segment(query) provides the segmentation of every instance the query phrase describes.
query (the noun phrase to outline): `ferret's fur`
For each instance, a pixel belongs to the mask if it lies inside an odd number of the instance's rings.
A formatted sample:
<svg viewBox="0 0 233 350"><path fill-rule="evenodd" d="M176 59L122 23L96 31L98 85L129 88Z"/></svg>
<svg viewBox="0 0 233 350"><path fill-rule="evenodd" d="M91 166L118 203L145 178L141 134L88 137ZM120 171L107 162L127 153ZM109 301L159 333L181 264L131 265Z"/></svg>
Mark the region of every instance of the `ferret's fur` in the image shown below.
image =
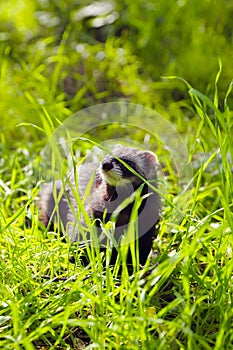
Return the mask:
<svg viewBox="0 0 233 350"><path fill-rule="evenodd" d="M84 206L87 213L91 219L95 220L97 231L101 232L101 221L106 222L114 220L115 224L114 238L119 244L121 237L126 233L127 229L135 203L133 196L139 196L138 200L141 201L138 211L137 220L135 227L138 233L139 261L141 265L144 265L152 247L152 242L156 232L155 225L159 221L160 211L160 202L159 197L155 189L157 186L157 170L159 166L157 158L152 152L139 150L135 148L127 147L120 145L116 145L104 159L97 169L94 163L86 163L80 166L78 170L78 196L82 200L89 182L93 176L93 183L89 195L84 201ZM46 183L42 186L41 191L40 209L42 222L46 226L51 225L55 220L60 222L60 231L65 231L73 242L80 240L77 222L85 227L85 221L82 214L78 214L78 207L76 197L74 179L72 178L65 184L60 181L55 181L55 186L51 183ZM117 255L116 250L113 251L111 263L114 263ZM124 205L126 199L132 197L132 199ZM128 261L131 262L130 256ZM77 221L77 213L79 217ZM118 207L123 205L123 208Z"/></svg>

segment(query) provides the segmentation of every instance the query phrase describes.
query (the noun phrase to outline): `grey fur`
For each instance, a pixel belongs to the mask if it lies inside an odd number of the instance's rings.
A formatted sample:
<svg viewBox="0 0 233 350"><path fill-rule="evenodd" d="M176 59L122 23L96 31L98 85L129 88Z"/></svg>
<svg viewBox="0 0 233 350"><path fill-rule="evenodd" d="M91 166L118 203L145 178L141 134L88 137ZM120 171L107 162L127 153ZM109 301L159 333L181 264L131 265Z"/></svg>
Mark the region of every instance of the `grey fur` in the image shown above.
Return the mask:
<svg viewBox="0 0 233 350"><path fill-rule="evenodd" d="M84 202L84 206L89 217L103 220L103 213L107 211L106 221L111 220L111 215L117 212L117 209L125 199L135 195L135 190L143 184L142 178L149 182L153 186L157 187L157 171L159 164L156 156L151 151L143 151L133 148L120 145L116 145L106 157L96 170L96 164L88 163L81 165L78 170L78 192L76 189L74 178L67 179L65 187L62 181L57 181L53 184L49 183L44 184L41 189L41 198L40 202L41 218L45 226L49 225L49 221L56 221L60 222L60 229L67 234L72 241L79 241L79 229L80 225L85 226L85 221L82 214L78 212L78 208L76 199L77 191L80 199L82 199L89 182L92 177L94 181L89 194ZM152 244L152 239L156 232L155 225L159 220L160 212L160 202L158 194L150 186L144 185L143 190L147 187L147 192L143 194L146 198L139 210L137 226L139 234L140 263L144 264L151 248ZM129 204L125 209L121 210L116 220L115 227L115 239L118 241L127 229L133 205ZM103 170L103 162L112 162L112 169L108 171ZM136 171L132 172L123 165L125 161L133 165ZM59 202L56 207L55 202ZM100 227L96 229L101 231ZM99 222L97 219L97 227Z"/></svg>

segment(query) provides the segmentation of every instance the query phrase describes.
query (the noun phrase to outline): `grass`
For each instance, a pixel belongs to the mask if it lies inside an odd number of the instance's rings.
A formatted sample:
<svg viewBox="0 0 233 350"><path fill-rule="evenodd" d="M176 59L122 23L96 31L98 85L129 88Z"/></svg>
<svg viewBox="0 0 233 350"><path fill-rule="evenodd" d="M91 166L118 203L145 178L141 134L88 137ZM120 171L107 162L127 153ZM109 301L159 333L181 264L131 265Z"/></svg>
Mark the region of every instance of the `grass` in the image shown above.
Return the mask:
<svg viewBox="0 0 233 350"><path fill-rule="evenodd" d="M226 99L224 112L218 109L217 94L214 103L204 95L189 86L189 92L200 119L200 126L196 131L196 137L199 153L191 146L189 153L196 161L191 200L185 215L179 224L173 225L169 203L177 197L170 194L162 219L160 231L155 241L155 250L160 251L143 269L136 272L133 277L129 277L124 268L121 277L108 266L104 267L100 253L91 251L92 259L89 267L84 268L78 258L75 264L70 263L69 258L73 249L71 245L63 242L53 231L46 233L39 221L36 199L39 185L35 177L40 159L36 152L29 152L27 147L21 147L13 154L2 134L1 207L1 311L0 322L1 328L0 347L6 349L33 349L37 348L56 349L82 348L133 349L233 349L232 318L232 231L233 227L232 214L232 162L233 146L230 134L232 130L232 117ZM43 125L49 128L55 121L47 113L48 121ZM209 140L216 146L214 151L209 148ZM32 150L40 146L32 145Z"/></svg>
<svg viewBox="0 0 233 350"><path fill-rule="evenodd" d="M18 8L9 15L10 8L15 9L15 1L11 0L10 5L1 11L0 44L1 129L0 136L0 348L16 350L53 349L181 349L225 350L233 349L232 273L233 227L233 161L232 74L230 33L231 23L230 10L232 5L228 4L229 12L218 2L219 20L217 24L214 8L206 0L198 9L193 1L164 4L152 9L153 2L137 7L138 1L124 5L118 0L116 10L120 19L95 31L89 18L74 23L73 16L76 10L71 2L61 1L59 6L52 2L24 2L31 20L20 22ZM180 196L183 186L175 165L175 153L155 137L158 124L149 123L151 135L141 129L147 119L139 115L133 122L137 127L125 126L123 122L88 130L74 146L74 156L85 155L93 144L120 137L132 140L156 151L163 168L167 188L159 233L154 242L154 253L144 268L129 276L125 268L120 276L118 270L102 264L103 256L92 248L89 253L92 257L90 266L84 267L77 257L74 265L69 259L72 254L82 254L55 233L47 230L40 224L37 204L40 182L41 153L54 130L75 112L96 104L113 101L134 102L158 111L175 127L187 150L188 165L193 171L190 181L191 196L189 202ZM34 10L49 14L53 21L42 25L35 19ZM76 128L82 132L86 130L84 121L89 118L81 112ZM182 209L183 216L180 221L174 221L174 206ZM157 79L165 74L179 74L182 78ZM220 61L218 73L216 53L223 57L223 68ZM176 144L176 138L169 137L167 141ZM211 10L211 18L202 16ZM153 27L154 20L159 26L160 31ZM210 45L212 37L217 45ZM60 20L59 25L52 24Z"/></svg>

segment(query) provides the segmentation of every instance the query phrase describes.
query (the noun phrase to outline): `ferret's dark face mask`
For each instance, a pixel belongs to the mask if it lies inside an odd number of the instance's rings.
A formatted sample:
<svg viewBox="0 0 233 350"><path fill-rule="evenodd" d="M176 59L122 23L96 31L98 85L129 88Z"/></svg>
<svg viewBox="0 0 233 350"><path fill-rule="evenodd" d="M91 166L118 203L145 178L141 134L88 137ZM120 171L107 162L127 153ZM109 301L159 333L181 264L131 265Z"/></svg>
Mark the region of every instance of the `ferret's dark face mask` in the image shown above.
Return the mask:
<svg viewBox="0 0 233 350"><path fill-rule="evenodd" d="M134 185L139 185L143 182L137 174L144 177L144 175L141 169L133 162L127 159L122 158L118 159L111 157L107 156L101 165L100 170L105 181L109 184L113 186L123 186L127 183L131 182L133 186Z"/></svg>

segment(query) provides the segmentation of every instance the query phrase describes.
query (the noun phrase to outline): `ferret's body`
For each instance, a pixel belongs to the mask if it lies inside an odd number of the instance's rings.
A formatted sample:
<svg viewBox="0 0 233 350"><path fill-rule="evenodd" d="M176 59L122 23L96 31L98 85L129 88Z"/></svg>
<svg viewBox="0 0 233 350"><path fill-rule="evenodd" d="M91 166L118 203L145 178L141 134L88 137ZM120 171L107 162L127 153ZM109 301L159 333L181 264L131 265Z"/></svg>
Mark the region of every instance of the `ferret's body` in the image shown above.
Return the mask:
<svg viewBox="0 0 233 350"><path fill-rule="evenodd" d="M138 206L137 211L137 220L133 223L138 235L139 257L140 264L144 265L151 249L153 238L155 235L155 224L158 222L160 213L160 204L159 197L155 190L156 186L158 162L156 156L152 153L148 151L143 151L133 148L117 145L112 150L105 158L96 171L96 165L93 163L87 163L80 166L78 173L78 186L79 198L82 199L84 195L90 179L95 178L89 192L84 202L84 206L87 213L91 219L95 220L97 231L101 231L100 227L102 222L115 221L114 239L119 243L121 238L127 231L128 225L135 215L131 216L132 212L136 213L135 202ZM72 241L80 240L78 226L74 224L78 222L85 227L85 221L82 214L78 214L78 207L76 197L74 181L72 177L65 187L64 192L62 181L56 181L55 185L56 189L54 194L54 188L52 183L43 184L41 192L41 220L46 227L53 219L58 217L63 227L62 230L67 232ZM116 257L116 250L113 255L112 264ZM56 201L53 196L57 197ZM77 221L77 213L79 217ZM55 203L58 203L57 208Z"/></svg>

